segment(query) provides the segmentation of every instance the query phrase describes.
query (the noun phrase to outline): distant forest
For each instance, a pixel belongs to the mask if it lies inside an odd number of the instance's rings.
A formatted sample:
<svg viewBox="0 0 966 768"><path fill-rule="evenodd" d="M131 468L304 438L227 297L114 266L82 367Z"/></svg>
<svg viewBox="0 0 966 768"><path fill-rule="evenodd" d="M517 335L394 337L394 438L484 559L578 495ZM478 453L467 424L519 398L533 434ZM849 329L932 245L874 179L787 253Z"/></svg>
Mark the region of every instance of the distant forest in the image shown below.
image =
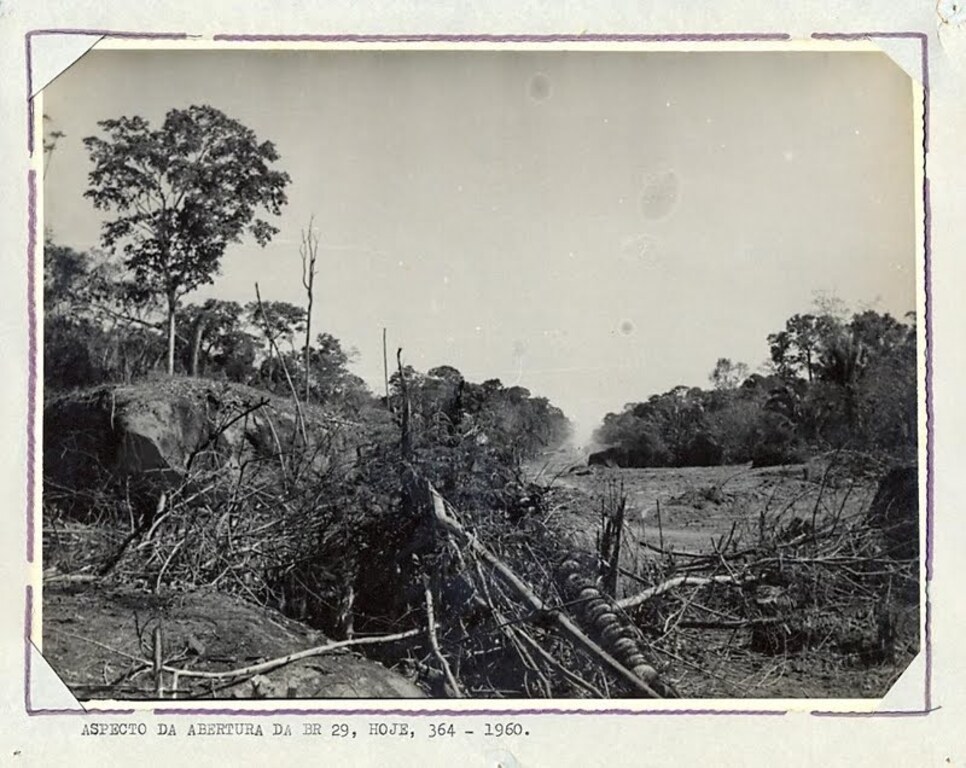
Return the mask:
<svg viewBox="0 0 966 768"><path fill-rule="evenodd" d="M658 467L671 466L701 466L753 462L758 466L799 462L820 451L838 449L884 452L898 459L915 458L917 441L917 349L915 319L910 313L902 323L888 314L867 310L848 316L841 313L796 314L787 321L783 330L767 336L771 356L764 373L749 374L747 365L720 358L710 376L711 389L679 386L641 402L628 403L620 413L609 413L595 433L595 441L610 448L607 460L622 466Z"/></svg>
<svg viewBox="0 0 966 768"><path fill-rule="evenodd" d="M376 397L348 367L357 354L329 333L319 333L306 349L303 339L307 322L306 309L287 302L267 301L247 304L211 299L199 304L187 304L178 311L179 329L175 336L175 373L248 385L288 398L294 386L302 397L302 382L308 382L306 402L356 414L385 403L385 397ZM101 384L132 383L160 375L167 348L162 323L144 304L126 300L127 283L110 258L94 256L48 241L45 248L44 303L45 307L44 386L52 392ZM452 440L459 426L464 438L495 443L495 448L524 459L567 440L571 425L559 409L520 386L506 387L496 378L478 384L466 381L458 370L445 364L421 373L408 366L402 367L414 419L445 441ZM390 406L400 397L400 372L389 377Z"/></svg>

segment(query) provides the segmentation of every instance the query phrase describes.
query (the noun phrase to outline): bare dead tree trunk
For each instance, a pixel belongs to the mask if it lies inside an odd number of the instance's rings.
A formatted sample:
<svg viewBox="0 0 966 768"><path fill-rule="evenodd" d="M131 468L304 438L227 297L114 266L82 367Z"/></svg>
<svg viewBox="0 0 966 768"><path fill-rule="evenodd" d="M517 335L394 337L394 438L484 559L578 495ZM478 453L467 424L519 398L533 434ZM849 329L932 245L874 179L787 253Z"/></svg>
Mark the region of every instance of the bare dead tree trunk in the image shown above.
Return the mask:
<svg viewBox="0 0 966 768"><path fill-rule="evenodd" d="M155 678L155 694L158 699L163 698L164 687L163 684L163 633L162 628L159 624L155 629L153 635L153 667Z"/></svg>
<svg viewBox="0 0 966 768"><path fill-rule="evenodd" d="M278 348L276 341L270 330L267 321L263 329L269 342L270 351L274 352L277 356L287 383L292 394L296 413L296 418L304 445L308 445L306 428L304 417L299 399L298 392L289 372L283 356ZM255 288L259 316L264 318L265 316L258 283L256 281Z"/></svg>
<svg viewBox="0 0 966 768"><path fill-rule="evenodd" d="M310 399L310 379L311 321L314 297L313 293L319 242L318 238L313 231L314 215L310 220L307 230L303 230L300 251L302 263L302 282L307 294L307 304L304 355L304 402L308 403Z"/></svg>
<svg viewBox="0 0 966 768"><path fill-rule="evenodd" d="M603 581L603 591L612 597L617 597L620 568L620 555L622 544L622 536L626 506L626 497L621 483L620 490L613 486L608 489L608 495L601 503L601 527L600 544L598 553Z"/></svg>
<svg viewBox="0 0 966 768"><path fill-rule="evenodd" d="M389 386L388 361L387 350L387 331L384 326L382 335L383 351L384 370L385 400L387 409L391 410Z"/></svg>
<svg viewBox="0 0 966 768"><path fill-rule="evenodd" d="M203 337L209 318L207 312L202 311L196 319L192 333L192 339L191 354L189 364L189 375L193 377L197 376L199 372L199 368L201 345Z"/></svg>
<svg viewBox="0 0 966 768"><path fill-rule="evenodd" d="M42 142L43 154L44 158L43 167L42 179L46 179L49 168L49 164L57 145L58 141L66 135L63 132L58 130L50 131L49 133L45 131L45 137ZM51 120L49 115L43 114L44 125Z"/></svg>
<svg viewBox="0 0 966 768"><path fill-rule="evenodd" d="M397 364L400 380L400 390L402 398L401 409L401 451L404 464L408 464L411 460L412 456L411 413L410 397L408 387L401 360L402 348L397 349Z"/></svg>
<svg viewBox="0 0 966 768"><path fill-rule="evenodd" d="M397 349L397 364L399 376L399 385L401 397L400 416L401 439L400 444L401 453L402 509L408 518L416 512L418 494L412 462L413 454L413 448L410 393L402 363L402 347Z"/></svg>
<svg viewBox="0 0 966 768"><path fill-rule="evenodd" d="M167 296L168 304L167 326L168 346L167 371L168 375L173 375L175 368L175 353L177 297L173 291L169 291Z"/></svg>
<svg viewBox="0 0 966 768"><path fill-rule="evenodd" d="M434 487L427 485L435 521L447 532L452 534L492 568L502 582L514 592L539 615L554 623L556 627L580 648L598 660L621 679L630 684L635 691L650 698L663 698L652 686L664 687L655 669L644 662L633 670L629 669L592 639L563 612L558 610L551 610L510 567L487 549L472 531L468 530L448 512L446 503Z"/></svg>

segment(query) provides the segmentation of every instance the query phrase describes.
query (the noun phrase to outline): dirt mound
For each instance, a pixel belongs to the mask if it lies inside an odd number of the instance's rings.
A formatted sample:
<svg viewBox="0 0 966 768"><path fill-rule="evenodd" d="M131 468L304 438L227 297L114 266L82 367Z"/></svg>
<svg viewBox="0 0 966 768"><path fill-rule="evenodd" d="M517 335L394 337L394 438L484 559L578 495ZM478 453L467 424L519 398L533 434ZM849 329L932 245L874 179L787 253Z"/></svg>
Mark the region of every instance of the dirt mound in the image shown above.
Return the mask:
<svg viewBox="0 0 966 768"><path fill-rule="evenodd" d="M282 461L293 445L302 443L301 431L292 403L242 385L199 379L174 379L123 386L104 386L49 398L44 407L44 474L50 490L77 491L100 489L119 482L155 496L157 490L178 485L190 469L224 469L236 475L252 460ZM310 442L325 448L311 453L314 462L354 461L354 446L359 442L355 430L318 407L303 410Z"/></svg>
<svg viewBox="0 0 966 768"><path fill-rule="evenodd" d="M79 591L46 587L44 594L44 655L78 699L156 698L151 662L154 628L160 625L163 632L164 664L180 668L213 672L239 668L328 643L325 636L272 610L258 607L232 596L216 592L183 594L165 598L129 591L108 591L92 588ZM405 677L349 651L343 650L299 661L261 675L224 682L179 676L178 698L421 698L426 695Z"/></svg>

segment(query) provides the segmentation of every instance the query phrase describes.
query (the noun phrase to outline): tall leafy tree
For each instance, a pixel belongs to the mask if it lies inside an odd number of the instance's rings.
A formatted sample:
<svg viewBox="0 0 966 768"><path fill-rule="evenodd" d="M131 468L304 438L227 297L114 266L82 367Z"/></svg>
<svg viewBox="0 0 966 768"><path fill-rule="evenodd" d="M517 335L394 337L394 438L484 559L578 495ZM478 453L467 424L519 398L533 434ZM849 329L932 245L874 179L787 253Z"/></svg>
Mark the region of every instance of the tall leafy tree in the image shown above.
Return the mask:
<svg viewBox="0 0 966 768"><path fill-rule="evenodd" d="M891 442L897 444L909 443L914 438L916 405L916 354L915 327L901 323L889 315L867 310L853 316L848 324L840 327L826 339L818 370L819 379L836 388L842 402L844 419L852 438L867 442L874 438L869 434L870 428L880 435L888 430L882 429L891 423Z"/></svg>
<svg viewBox="0 0 966 768"><path fill-rule="evenodd" d="M748 366L740 362L734 363L728 358L719 358L713 370L709 375L709 379L716 390L732 390L737 389L748 376Z"/></svg>
<svg viewBox="0 0 966 768"><path fill-rule="evenodd" d="M104 136L91 136L83 139L95 168L89 174L90 187L85 194L97 208L116 214L102 225L103 246L120 251L135 279L132 288L139 298L163 298L167 311L168 373L174 372L176 320L181 297L202 285L212 282L227 246L248 233L263 247L279 231L258 215L263 210L276 216L287 201L284 190L291 177L271 166L280 158L272 142L260 142L252 130L211 106L192 106L184 110L170 110L160 128L153 128L142 116L124 117L99 122Z"/></svg>
<svg viewBox="0 0 966 768"><path fill-rule="evenodd" d="M823 349L823 344L839 324L836 319L828 315L796 314L787 320L785 330L768 336L768 340L772 361L779 373L784 376L803 375L811 383L815 376L818 362Z"/></svg>

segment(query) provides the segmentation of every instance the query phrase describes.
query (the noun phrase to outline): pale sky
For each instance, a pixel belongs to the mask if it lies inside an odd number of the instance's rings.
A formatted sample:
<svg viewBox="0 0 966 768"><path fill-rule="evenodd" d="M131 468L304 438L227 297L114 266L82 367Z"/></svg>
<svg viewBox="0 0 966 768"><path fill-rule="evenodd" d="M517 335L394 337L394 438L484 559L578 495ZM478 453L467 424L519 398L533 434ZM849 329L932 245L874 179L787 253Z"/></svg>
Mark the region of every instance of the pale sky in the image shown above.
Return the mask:
<svg viewBox="0 0 966 768"><path fill-rule="evenodd" d="M765 338L793 314L810 310L816 291L832 292L854 308L867 306L899 316L915 308L915 245L912 92L910 79L884 55L869 53L472 52L468 51L154 52L91 52L58 78L43 94L49 129L64 131L45 176L45 224L58 242L82 250L98 244L100 215L83 196L90 164L80 139L97 132L96 121L136 113L159 126L167 109L209 103L274 142L292 179L277 236L264 250L250 242L228 248L215 284L191 296L251 301L257 280L265 299L304 303L298 247L300 232L313 214L322 242L313 325L360 352L354 368L377 393L382 387L381 328L417 370L452 364L473 381L496 377L548 397L575 421L584 439L605 413L680 384L704 386L719 356L745 362L754 370L769 357Z"/></svg>

